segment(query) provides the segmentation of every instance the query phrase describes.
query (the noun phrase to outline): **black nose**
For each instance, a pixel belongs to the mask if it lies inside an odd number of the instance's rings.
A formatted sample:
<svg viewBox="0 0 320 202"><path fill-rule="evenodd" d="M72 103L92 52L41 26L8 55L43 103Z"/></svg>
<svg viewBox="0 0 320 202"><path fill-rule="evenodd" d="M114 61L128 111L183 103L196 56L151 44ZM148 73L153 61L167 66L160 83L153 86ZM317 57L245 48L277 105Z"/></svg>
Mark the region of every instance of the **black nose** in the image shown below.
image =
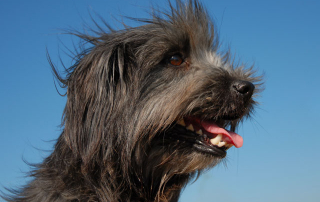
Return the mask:
<svg viewBox="0 0 320 202"><path fill-rule="evenodd" d="M234 92L238 93L238 95L240 95L247 99L251 98L252 95L255 88L255 87L251 82L238 80L239 81L234 81L232 84L232 88Z"/></svg>

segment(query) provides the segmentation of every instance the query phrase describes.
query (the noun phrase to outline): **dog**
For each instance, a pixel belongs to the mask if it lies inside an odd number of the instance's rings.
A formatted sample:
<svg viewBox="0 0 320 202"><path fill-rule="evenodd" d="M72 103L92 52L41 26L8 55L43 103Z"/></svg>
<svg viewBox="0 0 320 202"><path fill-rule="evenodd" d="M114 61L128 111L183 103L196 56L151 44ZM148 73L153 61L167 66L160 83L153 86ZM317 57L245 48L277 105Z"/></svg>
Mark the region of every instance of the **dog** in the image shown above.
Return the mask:
<svg viewBox="0 0 320 202"><path fill-rule="evenodd" d="M67 100L63 115L62 132L55 145L54 150L41 164L36 165L31 173L32 181L21 189L11 190L12 194L3 197L6 201L17 202L83 202L90 201L107 202L118 202L138 201L143 202L178 201L181 191L190 180L200 175L202 171L209 169L221 162L230 147L240 148L243 144L243 138L235 132L238 125L252 114L257 103L255 99L259 92L262 76L257 76L253 68L242 65L235 65L228 51L220 51L217 32L205 8L196 0L185 2L176 0L174 4L169 2L170 12L158 11L154 9L151 20L143 20L143 25L136 27L126 27L122 30L97 31L96 35L82 34L78 32L72 33L91 45L77 55L75 62L67 71L67 75L62 76L48 58L54 73L62 86L66 88Z"/></svg>

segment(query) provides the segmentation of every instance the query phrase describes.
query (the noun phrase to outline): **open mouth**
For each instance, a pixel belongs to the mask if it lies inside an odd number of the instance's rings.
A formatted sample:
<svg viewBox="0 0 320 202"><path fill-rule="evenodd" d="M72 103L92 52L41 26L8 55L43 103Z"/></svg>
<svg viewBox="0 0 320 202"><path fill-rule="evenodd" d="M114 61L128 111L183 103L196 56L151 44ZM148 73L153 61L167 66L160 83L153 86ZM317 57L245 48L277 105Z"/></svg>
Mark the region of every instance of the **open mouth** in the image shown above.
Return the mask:
<svg viewBox="0 0 320 202"><path fill-rule="evenodd" d="M238 134L218 126L215 122L209 121L203 121L197 118L183 118L179 120L178 119L177 124L180 128L180 132L185 134L181 136L183 136L184 139L193 141L193 146L198 150L202 152L209 153L216 156L223 157L226 155L226 151L233 146L240 148L243 144L243 138Z"/></svg>

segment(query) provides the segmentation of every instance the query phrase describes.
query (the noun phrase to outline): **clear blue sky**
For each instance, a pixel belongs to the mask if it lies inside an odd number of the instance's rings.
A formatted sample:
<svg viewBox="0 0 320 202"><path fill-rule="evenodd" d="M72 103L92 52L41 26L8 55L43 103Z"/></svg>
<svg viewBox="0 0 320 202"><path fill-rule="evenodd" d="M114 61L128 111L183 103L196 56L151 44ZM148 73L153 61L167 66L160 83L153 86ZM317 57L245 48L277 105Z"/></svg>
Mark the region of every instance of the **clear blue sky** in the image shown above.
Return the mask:
<svg viewBox="0 0 320 202"><path fill-rule="evenodd" d="M320 115L320 1L312 0L289 1L223 0L205 0L202 1L216 22L225 47L229 45L238 58L249 64L254 64L261 72L265 72L266 89L259 98L260 104L254 118L245 122L239 132L244 138L244 146L239 149L231 148L228 153L227 167L222 164L202 175L198 181L186 188L180 201L185 202L211 201L240 202L320 202L320 135L319 131ZM84 22L91 24L88 12L98 12L111 25L121 27L114 19L121 19L121 15L135 17L146 17L151 3L165 8L166 1L130 0L119 0L115 1L105 0L61 0L49 1L1 0L0 5L1 42L0 49L1 68L0 81L0 186L14 186L26 183L23 172L29 171L21 157L32 163L40 162L42 158L49 154L43 150L52 150L53 141L60 133L58 126L66 99L59 96L54 86L53 79L46 57L46 46L55 64L59 62L59 39L72 49L72 37L59 35L59 29L69 28L82 29ZM71 61L60 51L62 58L67 63ZM127 20L127 24L136 25Z"/></svg>

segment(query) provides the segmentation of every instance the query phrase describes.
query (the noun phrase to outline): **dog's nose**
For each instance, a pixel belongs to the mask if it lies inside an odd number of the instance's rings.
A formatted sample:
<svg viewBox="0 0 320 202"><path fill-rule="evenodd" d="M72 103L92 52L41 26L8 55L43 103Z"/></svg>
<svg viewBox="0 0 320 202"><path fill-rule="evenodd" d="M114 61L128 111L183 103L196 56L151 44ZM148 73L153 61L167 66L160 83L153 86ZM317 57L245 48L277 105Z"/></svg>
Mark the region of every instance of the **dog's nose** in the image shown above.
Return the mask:
<svg viewBox="0 0 320 202"><path fill-rule="evenodd" d="M255 87L251 82L239 80L238 81L235 81L232 83L232 87L233 91L234 91L245 98L246 99L252 98L251 97L255 88Z"/></svg>

